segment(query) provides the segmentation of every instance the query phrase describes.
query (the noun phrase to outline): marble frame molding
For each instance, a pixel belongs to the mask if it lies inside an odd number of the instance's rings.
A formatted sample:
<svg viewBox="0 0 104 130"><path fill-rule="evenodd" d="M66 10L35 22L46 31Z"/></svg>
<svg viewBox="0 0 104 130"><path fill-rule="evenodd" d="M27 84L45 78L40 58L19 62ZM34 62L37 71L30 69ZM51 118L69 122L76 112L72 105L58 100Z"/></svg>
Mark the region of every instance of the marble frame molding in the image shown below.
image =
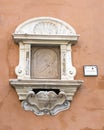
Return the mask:
<svg viewBox="0 0 104 130"><path fill-rule="evenodd" d="M74 80L74 78L76 74L76 68L73 66L72 61L72 48L71 50L72 45L75 45L78 40L79 36L80 35L77 35L73 27L61 20L55 18L49 17L38 17L40 18L36 18L28 20L17 27L13 35L13 38L15 42L19 45L19 63L17 67L15 68L15 72L17 76L17 79L10 79L10 84L15 88L20 100L22 101L22 106L25 110L29 110L36 114L37 115L42 115L47 114L54 115L61 111L68 109L70 106L70 101L72 101L74 95L83 82L82 80ZM31 76L31 53L32 45L41 46L39 45L46 46L59 46L60 48L60 58L61 62L60 67L61 68L60 73L60 79L32 79ZM54 90L58 89L59 93L57 95ZM41 90L37 93L34 93L36 89L37 89ZM42 91L42 89L46 89L46 91ZM38 98L38 102L36 102L37 97ZM60 97L60 92L62 94ZM47 103L49 105L44 105ZM55 102L52 101L54 100Z"/></svg>

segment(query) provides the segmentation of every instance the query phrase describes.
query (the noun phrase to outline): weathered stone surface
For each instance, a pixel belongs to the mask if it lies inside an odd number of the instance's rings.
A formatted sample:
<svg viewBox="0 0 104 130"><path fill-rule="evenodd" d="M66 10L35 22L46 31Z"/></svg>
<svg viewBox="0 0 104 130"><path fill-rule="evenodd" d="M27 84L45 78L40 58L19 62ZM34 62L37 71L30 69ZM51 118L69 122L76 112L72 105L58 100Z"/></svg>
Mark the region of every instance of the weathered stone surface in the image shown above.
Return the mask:
<svg viewBox="0 0 104 130"><path fill-rule="evenodd" d="M82 85L83 81L81 80L70 80L68 81L64 80L66 81L60 80L33 80L35 79L29 80L21 80L15 79L17 80L11 79L10 82L11 85L15 88L20 100L22 100L26 99L26 97L29 91L35 90L37 89L41 89L39 90L44 89L48 90L51 89L49 90L55 89L53 90L57 89L66 93L67 100L72 101L73 97L75 94L78 88Z"/></svg>
<svg viewBox="0 0 104 130"><path fill-rule="evenodd" d="M65 110L67 110L69 108L70 104L68 101L67 99L66 101L66 96L64 92L59 92L61 93L57 94L53 91L39 91L36 95L33 91L29 91L28 95L27 93L26 101L25 99L22 103L22 107L26 110L29 110L33 112L37 115L42 115L46 114L55 115L59 112Z"/></svg>
<svg viewBox="0 0 104 130"><path fill-rule="evenodd" d="M10 84L14 86L18 95L19 95L19 99L22 100L22 105L25 110L30 110L39 115L47 114L54 115L63 110L65 110L69 108L70 101L72 101L74 95L77 90L81 85L83 81L75 81L74 78L76 74L76 68L72 65L71 46L74 42L78 40L78 36L75 31L70 25L63 21L55 18L49 17L39 17L41 18L37 18L31 19L23 23L17 27L14 33L13 37L15 41L19 44L19 64L16 68L15 71L17 75L17 81L14 79L10 80ZM58 98L54 101L46 98L52 96L52 92L55 98ZM61 92L64 92L64 102L60 96ZM39 96L43 96L41 99L42 105L40 102ZM55 94L56 88L60 93ZM37 91L38 89L39 91L36 95L33 91ZM31 90L33 94L28 94ZM42 99L42 98L47 101L45 103ZM50 92L45 92L48 90ZM42 90L42 89L46 89L47 90ZM51 105L50 109L48 106L50 106ZM50 47L50 43L51 41L51 45ZM54 88L54 92L53 90L52 88ZM31 100L29 100L30 98L31 96Z"/></svg>

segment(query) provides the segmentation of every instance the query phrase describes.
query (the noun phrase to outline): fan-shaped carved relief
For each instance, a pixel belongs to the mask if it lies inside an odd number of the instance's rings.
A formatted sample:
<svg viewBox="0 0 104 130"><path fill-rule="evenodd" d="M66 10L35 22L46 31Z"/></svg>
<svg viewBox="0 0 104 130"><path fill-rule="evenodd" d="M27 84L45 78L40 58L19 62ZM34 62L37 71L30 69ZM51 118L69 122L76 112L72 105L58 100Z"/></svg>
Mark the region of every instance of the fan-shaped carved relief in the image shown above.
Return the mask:
<svg viewBox="0 0 104 130"><path fill-rule="evenodd" d="M33 31L34 34L39 34L43 35L41 34L46 35L50 35L54 34L52 35L57 34L58 29L55 23L50 22L46 21L47 22L40 22L35 25Z"/></svg>
<svg viewBox="0 0 104 130"><path fill-rule="evenodd" d="M41 17L37 18L28 20L16 28L18 29L15 30L15 34L31 34L46 35L76 35L76 33L74 29L74 28L65 22L61 20L55 18L49 17Z"/></svg>

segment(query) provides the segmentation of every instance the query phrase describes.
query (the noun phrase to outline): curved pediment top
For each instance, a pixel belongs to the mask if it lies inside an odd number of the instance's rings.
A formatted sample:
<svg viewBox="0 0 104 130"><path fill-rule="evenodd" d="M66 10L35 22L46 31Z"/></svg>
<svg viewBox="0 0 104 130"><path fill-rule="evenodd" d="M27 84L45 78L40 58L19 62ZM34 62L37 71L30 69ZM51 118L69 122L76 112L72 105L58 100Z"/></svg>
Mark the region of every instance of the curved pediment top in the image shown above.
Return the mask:
<svg viewBox="0 0 104 130"><path fill-rule="evenodd" d="M14 33L15 34L28 34L43 35L76 35L76 32L72 26L65 22L59 19L58 19L51 17L40 17L36 18L30 19L24 22L17 27Z"/></svg>

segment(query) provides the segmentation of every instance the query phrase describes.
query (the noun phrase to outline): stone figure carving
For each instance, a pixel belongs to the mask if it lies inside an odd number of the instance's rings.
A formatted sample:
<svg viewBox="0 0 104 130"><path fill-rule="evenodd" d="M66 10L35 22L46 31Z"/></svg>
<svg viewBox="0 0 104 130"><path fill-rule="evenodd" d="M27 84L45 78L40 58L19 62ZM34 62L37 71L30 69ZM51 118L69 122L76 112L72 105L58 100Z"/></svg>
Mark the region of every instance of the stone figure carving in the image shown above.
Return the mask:
<svg viewBox="0 0 104 130"><path fill-rule="evenodd" d="M35 50L33 50L32 61L32 69L33 67L32 72L33 79L34 78L45 78L43 79L48 78L48 79L51 78L58 78L59 74L58 69L59 71L58 66L58 61L59 63L58 58L59 58L57 53L56 53L54 49L50 48L42 47L44 48L40 47L42 48L38 48L35 52ZM34 47L33 49L35 49ZM41 64L40 62L41 60ZM35 68L37 69L34 69Z"/></svg>

